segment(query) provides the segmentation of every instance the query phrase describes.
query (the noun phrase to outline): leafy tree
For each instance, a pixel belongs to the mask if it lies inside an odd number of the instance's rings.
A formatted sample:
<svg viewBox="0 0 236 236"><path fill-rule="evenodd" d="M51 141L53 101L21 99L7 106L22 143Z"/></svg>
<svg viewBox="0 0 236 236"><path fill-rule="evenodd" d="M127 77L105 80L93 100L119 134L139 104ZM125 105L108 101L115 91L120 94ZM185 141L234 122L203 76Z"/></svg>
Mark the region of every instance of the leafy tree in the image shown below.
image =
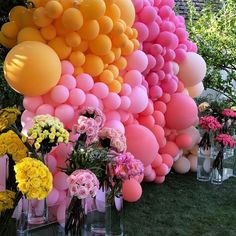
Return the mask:
<svg viewBox="0 0 236 236"><path fill-rule="evenodd" d="M225 96L236 104L236 0L220 0L220 4L216 4L214 0L209 0L201 12L197 11L192 1L188 0L188 7L187 26L190 37L198 45L199 53L202 55L206 62L208 67L207 74L203 82L205 87L206 88L210 88L225 95ZM226 74L226 78L222 78L222 72Z"/></svg>

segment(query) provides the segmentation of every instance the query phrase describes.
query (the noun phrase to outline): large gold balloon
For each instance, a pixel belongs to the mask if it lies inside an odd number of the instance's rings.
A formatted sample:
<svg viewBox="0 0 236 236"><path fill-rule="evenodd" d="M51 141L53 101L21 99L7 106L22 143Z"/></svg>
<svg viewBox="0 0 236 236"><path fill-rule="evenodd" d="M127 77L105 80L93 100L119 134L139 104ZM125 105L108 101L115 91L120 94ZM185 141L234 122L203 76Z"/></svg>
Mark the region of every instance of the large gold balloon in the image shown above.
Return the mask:
<svg viewBox="0 0 236 236"><path fill-rule="evenodd" d="M26 41L17 45L9 51L5 59L4 64L4 75L8 83L12 88L18 92L27 96L38 96L46 93L57 84L60 78L61 72L61 64L59 58L53 49L46 45L40 42L32 41Z"/></svg>

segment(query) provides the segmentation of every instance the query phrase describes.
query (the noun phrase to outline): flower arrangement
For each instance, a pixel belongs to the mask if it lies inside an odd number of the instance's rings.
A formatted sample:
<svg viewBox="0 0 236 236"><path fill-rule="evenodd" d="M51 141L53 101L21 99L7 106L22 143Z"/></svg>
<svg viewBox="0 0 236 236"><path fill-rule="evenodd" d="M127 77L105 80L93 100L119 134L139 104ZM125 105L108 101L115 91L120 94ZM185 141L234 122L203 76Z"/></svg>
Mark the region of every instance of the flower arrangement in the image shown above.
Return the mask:
<svg viewBox="0 0 236 236"><path fill-rule="evenodd" d="M21 113L18 109L14 108L4 108L0 110L0 132L14 124L15 124L15 122L17 118Z"/></svg>
<svg viewBox="0 0 236 236"><path fill-rule="evenodd" d="M12 209L14 206L15 192L8 190L0 192L0 212L7 211L5 210Z"/></svg>

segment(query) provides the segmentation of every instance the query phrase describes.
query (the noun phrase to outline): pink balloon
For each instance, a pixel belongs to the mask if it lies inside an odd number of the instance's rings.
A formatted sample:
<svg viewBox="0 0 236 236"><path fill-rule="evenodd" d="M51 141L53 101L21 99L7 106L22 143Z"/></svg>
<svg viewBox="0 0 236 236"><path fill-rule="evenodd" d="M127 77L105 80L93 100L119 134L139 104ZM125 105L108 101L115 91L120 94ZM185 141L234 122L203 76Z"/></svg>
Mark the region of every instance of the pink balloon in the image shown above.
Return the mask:
<svg viewBox="0 0 236 236"><path fill-rule="evenodd" d="M99 105L99 102L97 97L95 95L91 94L87 94L86 97L86 99L83 105L86 106L91 107L95 107L96 109Z"/></svg>
<svg viewBox="0 0 236 236"><path fill-rule="evenodd" d="M108 94L108 95L103 101L105 107L111 110L115 110L119 108L121 104L121 100L119 95L115 93L112 92Z"/></svg>
<svg viewBox="0 0 236 236"><path fill-rule="evenodd" d="M62 73L61 71L62 75L67 74L68 74L72 75L74 72L74 68L72 64L68 61L64 60L65 61L61 61L61 65Z"/></svg>
<svg viewBox="0 0 236 236"><path fill-rule="evenodd" d="M131 104L129 110L132 113L139 113L143 111L144 111L148 104L148 98L147 94L143 89L139 87L134 87L130 96Z"/></svg>
<svg viewBox="0 0 236 236"><path fill-rule="evenodd" d="M106 112L105 115L107 121L112 120L116 120L120 121L121 120L121 116L119 112L117 111L108 111L110 112Z"/></svg>
<svg viewBox="0 0 236 236"><path fill-rule="evenodd" d="M162 163L162 156L159 154L157 154L157 155L151 164L152 167L155 168L159 167Z"/></svg>
<svg viewBox="0 0 236 236"><path fill-rule="evenodd" d="M155 21L155 19L157 15L156 11L155 10L152 6L148 6L144 7L141 11L139 15L140 19L144 24L148 24L154 21Z"/></svg>
<svg viewBox="0 0 236 236"><path fill-rule="evenodd" d="M62 121L65 124L73 120L74 114L74 110L71 106L66 104L61 104L63 105L59 105L55 110L55 116L59 118L61 122Z"/></svg>
<svg viewBox="0 0 236 236"><path fill-rule="evenodd" d="M95 83L91 91L91 93L95 95L98 98L102 99L106 97L109 93L109 89L107 85L101 82L96 82L98 83Z"/></svg>
<svg viewBox="0 0 236 236"><path fill-rule="evenodd" d="M174 161L173 160L172 156L168 154L164 154L160 155L162 156L163 163L167 165L169 167L167 168L171 168L173 164Z"/></svg>
<svg viewBox="0 0 236 236"><path fill-rule="evenodd" d="M148 37L149 32L148 27L144 24L140 22L136 22L133 26L138 32L138 38L139 42L141 42L145 41Z"/></svg>
<svg viewBox="0 0 236 236"><path fill-rule="evenodd" d="M65 221L65 217L66 207L65 202L66 201L62 202L59 206L57 210L57 220L59 223L60 224L63 226Z"/></svg>
<svg viewBox="0 0 236 236"><path fill-rule="evenodd" d="M184 157L180 157L176 162L175 160L173 167L176 172L180 174L184 174L188 172L190 169L190 163L188 159Z"/></svg>
<svg viewBox="0 0 236 236"><path fill-rule="evenodd" d="M76 86L76 81L74 77L75 76L73 76L69 74L64 74L66 75L61 76L59 83L59 84L64 86L68 89L70 90L75 88Z"/></svg>
<svg viewBox="0 0 236 236"><path fill-rule="evenodd" d="M175 129L184 129L192 125L195 121L198 114L198 110L196 105L193 99L186 95L182 93L176 93L171 96L171 100L170 101L167 105L167 110L165 114L166 124L168 128ZM181 111L183 107L189 112L178 112Z"/></svg>
<svg viewBox="0 0 236 236"><path fill-rule="evenodd" d="M163 93L162 97L158 100L161 101L165 103L169 103L171 99L171 98L170 94L166 93Z"/></svg>
<svg viewBox="0 0 236 236"><path fill-rule="evenodd" d="M53 183L54 187L55 187L59 190L64 190L68 189L68 185L66 179L67 181L68 176L69 175L67 175L63 172L59 172L55 174L53 179Z"/></svg>
<svg viewBox="0 0 236 236"><path fill-rule="evenodd" d="M157 175L159 176L163 176L167 175L167 174L169 170L168 166L165 164L163 163L155 169Z"/></svg>
<svg viewBox="0 0 236 236"><path fill-rule="evenodd" d="M157 71L158 71L163 68L163 67L165 63L164 59L162 55L157 55L156 58L156 67L154 68L156 72ZM160 76L159 77L160 79Z"/></svg>
<svg viewBox="0 0 236 236"><path fill-rule="evenodd" d="M161 54L163 50L162 46L159 44L151 44L150 47L151 54L154 56L157 56Z"/></svg>
<svg viewBox="0 0 236 236"><path fill-rule="evenodd" d="M122 96L129 96L131 94L132 90L131 86L129 84L125 83L123 83L122 88L120 94Z"/></svg>
<svg viewBox="0 0 236 236"><path fill-rule="evenodd" d="M75 88L70 91L69 100L70 104L74 106L79 106L83 104L85 102L86 96L83 90L76 88Z"/></svg>
<svg viewBox="0 0 236 236"><path fill-rule="evenodd" d="M160 29L158 23L154 22L153 22L149 24L148 23L149 33L147 40L148 41L150 42L156 39L156 38L159 34L160 33Z"/></svg>
<svg viewBox="0 0 236 236"><path fill-rule="evenodd" d="M185 134L191 137L192 141L191 147L192 147L199 142L200 138L200 134L198 130L194 127L192 126L188 128L183 130L179 131L180 134Z"/></svg>
<svg viewBox="0 0 236 236"><path fill-rule="evenodd" d="M69 92L68 88L62 85L58 85L56 86L52 89L50 95L51 93L51 97L54 102L58 103L62 103L66 102L66 101L69 97Z"/></svg>
<svg viewBox="0 0 236 236"><path fill-rule="evenodd" d="M44 104L49 104L53 106L54 107L58 106L59 104L60 103L56 103L53 99L52 101L51 94L49 91L48 93L44 94L43 97Z"/></svg>
<svg viewBox="0 0 236 236"><path fill-rule="evenodd" d="M165 176L156 176L156 179L153 181L157 184L161 184L164 183L165 179Z"/></svg>
<svg viewBox="0 0 236 236"><path fill-rule="evenodd" d="M143 0L132 0L132 2L135 8L135 12L137 13L141 11L143 8Z"/></svg>
<svg viewBox="0 0 236 236"><path fill-rule="evenodd" d="M178 64L184 62L186 60L187 54L186 50L185 50L181 48L177 48L175 51L176 56L175 59L175 60Z"/></svg>
<svg viewBox="0 0 236 236"><path fill-rule="evenodd" d="M188 33L185 29L181 28L177 28L175 32L176 35L178 36L179 40L180 43L185 41L186 40L187 40L189 34Z"/></svg>
<svg viewBox="0 0 236 236"><path fill-rule="evenodd" d="M131 104L130 98L127 96L121 96L121 102L120 109L124 110L128 110Z"/></svg>
<svg viewBox="0 0 236 236"><path fill-rule="evenodd" d="M48 104L44 104L40 106L39 106L37 110L36 111L36 115L48 114L54 116L54 107L52 105Z"/></svg>
<svg viewBox="0 0 236 236"><path fill-rule="evenodd" d="M154 110L154 108L153 103L151 99L149 99L148 102L148 104L144 111L140 113L140 115L145 116L152 115L152 114Z"/></svg>
<svg viewBox="0 0 236 236"><path fill-rule="evenodd" d="M43 100L41 96L31 97L26 97L28 96L24 97L23 101L23 105L25 109L31 112L35 112L38 107L43 104Z"/></svg>
<svg viewBox="0 0 236 236"><path fill-rule="evenodd" d="M93 78L88 74L79 74L79 76L78 74L76 78L77 84L77 88L79 88L86 92L92 89L94 84Z"/></svg>
<svg viewBox="0 0 236 236"><path fill-rule="evenodd" d="M171 49L176 49L179 43L178 37L174 34L170 32L166 31L162 32L161 32L158 37L157 42L158 43L165 47L167 47Z"/></svg>
<svg viewBox="0 0 236 236"><path fill-rule="evenodd" d="M128 201L129 202L135 202L139 200L142 194L142 188L140 184L137 180L131 178L131 179L124 181L122 187L123 196L124 200Z"/></svg>
<svg viewBox="0 0 236 236"><path fill-rule="evenodd" d="M139 121L140 124L150 129L154 127L155 123L155 121L153 117L154 116L148 115L150 116L143 116L139 117L138 121Z"/></svg>
<svg viewBox="0 0 236 236"><path fill-rule="evenodd" d="M139 50L135 50L131 55L127 57L127 70L137 70L141 72L143 72L147 67L148 63L148 59L145 53Z"/></svg>
<svg viewBox="0 0 236 236"><path fill-rule="evenodd" d="M25 126L26 123L33 120L31 119L36 115L34 113L27 110L25 110L22 114L21 118L21 122L22 126Z"/></svg>
<svg viewBox="0 0 236 236"><path fill-rule="evenodd" d="M155 57L149 54L147 55L148 59L148 65L147 69L152 69L156 66L156 62Z"/></svg>
<svg viewBox="0 0 236 236"><path fill-rule="evenodd" d="M54 187L47 197L47 200L48 206L52 206L57 202L59 197L59 193L57 189L55 188Z"/></svg>
<svg viewBox="0 0 236 236"><path fill-rule="evenodd" d="M166 140L164 130L161 126L157 125L154 125L154 126L151 130L153 134L154 134L157 141L160 147L162 147L166 145Z"/></svg>
<svg viewBox="0 0 236 236"><path fill-rule="evenodd" d="M57 203L59 203L63 202L66 198L66 191L62 191L64 190L60 191L59 192L59 197Z"/></svg>
<svg viewBox="0 0 236 236"><path fill-rule="evenodd" d="M173 31L174 33L176 28L174 23L170 21L164 20L160 26L160 30L163 31L168 31L173 33Z"/></svg>
<svg viewBox="0 0 236 236"><path fill-rule="evenodd" d="M57 161L55 157L51 155L47 155L46 160L47 165L49 169L52 174L56 173L57 169Z"/></svg>
<svg viewBox="0 0 236 236"><path fill-rule="evenodd" d="M168 141L164 147L160 148L159 153L162 154L168 154L172 156L173 157L174 157L178 154L179 150L178 146L173 142L172 141Z"/></svg>
<svg viewBox="0 0 236 236"><path fill-rule="evenodd" d="M164 127L165 123L165 118L163 113L159 111L154 111L153 115L154 119L156 125L158 125L162 127Z"/></svg>
<svg viewBox="0 0 236 236"><path fill-rule="evenodd" d="M201 95L204 90L204 87L202 82L199 83L192 87L189 87L187 88L190 96L193 98L195 98Z"/></svg>
<svg viewBox="0 0 236 236"><path fill-rule="evenodd" d="M126 84L127 83L132 87L138 86L141 85L142 81L142 74L137 70L132 70L128 71L124 76L124 80Z"/></svg>
<svg viewBox="0 0 236 236"><path fill-rule="evenodd" d="M159 146L157 142L155 137L151 131L143 126L139 125L135 124L137 125L132 125L126 126L125 131L125 133L127 141L127 150L133 154L137 159L141 160L144 165L145 166L149 165L155 158L158 152ZM142 137L142 142L140 142L140 140L136 138L138 137Z"/></svg>
<svg viewBox="0 0 236 236"><path fill-rule="evenodd" d="M163 81L161 85L161 87L164 93L165 92L170 94L174 94L176 91L178 87L178 85L176 81L172 79L168 81Z"/></svg>
<svg viewBox="0 0 236 236"><path fill-rule="evenodd" d="M160 6L165 6L166 5L172 8L174 7L175 1L173 0L155 0L155 1L157 5L157 6L162 7ZM157 4L158 3L160 4Z"/></svg>
<svg viewBox="0 0 236 236"><path fill-rule="evenodd" d="M119 121L117 120L109 120L111 121L107 121L105 124L105 127L108 127L116 129L122 132L123 134L125 131L124 125Z"/></svg>
<svg viewBox="0 0 236 236"><path fill-rule="evenodd" d="M152 168L149 175L144 175L144 181L147 182L151 182L155 180L156 176L156 174L154 170Z"/></svg>
<svg viewBox="0 0 236 236"><path fill-rule="evenodd" d="M177 136L175 141L179 148L183 149L187 149L188 148L192 145L192 141L193 141L191 137L189 135L185 134L181 134Z"/></svg>
<svg viewBox="0 0 236 236"><path fill-rule="evenodd" d="M167 108L166 104L164 102L160 101L156 101L154 104L154 106L155 110L159 111L164 114L166 112Z"/></svg>
<svg viewBox="0 0 236 236"><path fill-rule="evenodd" d="M178 87L176 91L178 93L179 93L183 92L185 88L184 89L184 84L180 81L178 81Z"/></svg>

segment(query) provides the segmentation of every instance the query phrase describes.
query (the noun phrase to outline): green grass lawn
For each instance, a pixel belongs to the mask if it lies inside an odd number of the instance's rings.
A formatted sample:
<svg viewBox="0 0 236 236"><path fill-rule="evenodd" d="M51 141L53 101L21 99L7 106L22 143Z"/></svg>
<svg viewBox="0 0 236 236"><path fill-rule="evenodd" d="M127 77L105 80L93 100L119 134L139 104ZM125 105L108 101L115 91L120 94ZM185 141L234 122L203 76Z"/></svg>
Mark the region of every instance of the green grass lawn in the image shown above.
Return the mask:
<svg viewBox="0 0 236 236"><path fill-rule="evenodd" d="M163 185L157 185L150 183L143 183L143 194L141 199L135 204L126 203L124 215L126 236L159 236L178 235L183 236L188 235L221 236L236 235L236 178L231 178L227 180L221 185L212 185L211 183L200 182L196 180L196 174L179 175L171 172Z"/></svg>

